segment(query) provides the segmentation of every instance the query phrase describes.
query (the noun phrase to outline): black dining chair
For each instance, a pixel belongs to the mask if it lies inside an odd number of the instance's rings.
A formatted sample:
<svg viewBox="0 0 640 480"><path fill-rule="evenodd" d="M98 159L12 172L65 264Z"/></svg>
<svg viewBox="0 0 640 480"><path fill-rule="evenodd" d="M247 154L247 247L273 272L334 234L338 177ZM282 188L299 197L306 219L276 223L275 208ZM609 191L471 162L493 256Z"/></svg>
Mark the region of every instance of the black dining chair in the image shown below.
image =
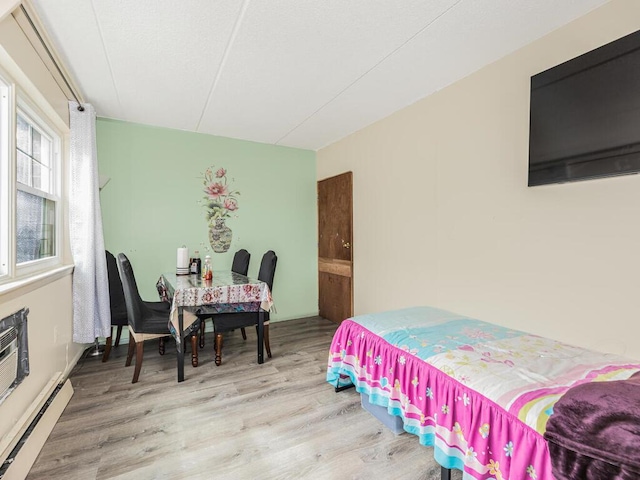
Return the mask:
<svg viewBox="0 0 640 480"><path fill-rule="evenodd" d="M111 334L115 326L117 330L114 347L118 347L120 340L123 326L128 325L128 319L124 294L123 288L118 269L116 260L113 254L105 250L108 278L110 304L111 324ZM105 341L105 348L101 362L106 362L109 358L112 346L112 334Z"/></svg>
<svg viewBox="0 0 640 480"><path fill-rule="evenodd" d="M245 249L239 249L234 255L232 264L231 271L245 276L247 275L249 266L250 258L250 253Z"/></svg>
<svg viewBox="0 0 640 480"><path fill-rule="evenodd" d="M259 316L259 312L235 312L233 313L224 313L212 315L214 327L216 365L220 365L222 356L223 333L239 328L244 329L244 327L255 326L258 328ZM272 293L273 290L273 283L277 261L277 256L274 251L270 250L263 255L258 276L258 280L265 282ZM269 312L264 312L264 327L263 336L264 344L268 357L272 358L269 341ZM242 336L246 341L246 335Z"/></svg>
<svg viewBox="0 0 640 480"><path fill-rule="evenodd" d="M247 275L250 261L250 253L245 249L239 249L234 255L232 263L231 271L245 276ZM206 320L212 316L204 314L202 315L198 315L202 323L201 324L200 339L199 344L200 348L204 348L205 344L205 336ZM242 334L244 339L246 340L246 333L243 327L242 330Z"/></svg>
<svg viewBox="0 0 640 480"><path fill-rule="evenodd" d="M129 348L125 366L130 366L135 350L136 360L132 383L137 383L142 366L144 341L146 340L171 336L169 326L170 304L166 302L146 302L142 300L139 294L134 274L130 262L124 253L120 253L117 258L120 275L122 282L127 312L129 329ZM191 349L196 352L196 337L191 335Z"/></svg>

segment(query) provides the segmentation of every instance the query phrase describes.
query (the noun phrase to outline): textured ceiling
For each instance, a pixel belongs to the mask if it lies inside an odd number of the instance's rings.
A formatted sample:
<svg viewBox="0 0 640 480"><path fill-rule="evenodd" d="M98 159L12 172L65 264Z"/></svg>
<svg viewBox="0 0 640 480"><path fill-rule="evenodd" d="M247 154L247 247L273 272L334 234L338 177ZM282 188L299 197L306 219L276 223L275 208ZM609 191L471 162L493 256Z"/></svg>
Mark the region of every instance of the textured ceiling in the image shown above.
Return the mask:
<svg viewBox="0 0 640 480"><path fill-rule="evenodd" d="M85 100L93 104L99 116L158 126L316 150L334 142L446 86L607 2L601 0L186 0L30 0Z"/></svg>

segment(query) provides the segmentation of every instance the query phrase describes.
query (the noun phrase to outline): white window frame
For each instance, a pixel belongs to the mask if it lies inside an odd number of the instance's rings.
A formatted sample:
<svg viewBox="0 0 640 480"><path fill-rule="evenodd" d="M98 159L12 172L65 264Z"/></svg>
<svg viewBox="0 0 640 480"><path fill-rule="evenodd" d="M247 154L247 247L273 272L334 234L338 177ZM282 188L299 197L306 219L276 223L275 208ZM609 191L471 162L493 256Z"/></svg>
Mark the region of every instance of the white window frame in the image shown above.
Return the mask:
<svg viewBox="0 0 640 480"><path fill-rule="evenodd" d="M6 283L48 271L62 264L63 240L63 229L62 158L63 135L53 125L45 115L7 74L0 70L0 246L0 284ZM55 201L55 250L52 256L17 264L16 199L18 189ZM41 190L18 184L16 176L17 166L17 112L41 133L51 140L52 155L51 162L51 193L46 193Z"/></svg>
<svg viewBox="0 0 640 480"><path fill-rule="evenodd" d="M16 243L11 241L11 232L15 230L13 217L15 195L12 195L13 189L11 178L15 176L15 171L12 167L11 157L15 146L15 135L11 135L10 132L15 132L15 126L10 113L15 102L15 88L0 71L0 282L5 281L14 275L14 263L11 259L16 258L12 246Z"/></svg>

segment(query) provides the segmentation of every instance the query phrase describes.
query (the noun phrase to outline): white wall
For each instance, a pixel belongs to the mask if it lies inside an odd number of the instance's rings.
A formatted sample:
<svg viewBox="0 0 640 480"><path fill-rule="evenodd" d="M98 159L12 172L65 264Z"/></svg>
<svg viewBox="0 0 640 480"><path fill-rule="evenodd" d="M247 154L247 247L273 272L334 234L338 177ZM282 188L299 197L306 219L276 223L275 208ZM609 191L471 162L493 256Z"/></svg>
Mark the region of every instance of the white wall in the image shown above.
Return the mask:
<svg viewBox="0 0 640 480"><path fill-rule="evenodd" d="M640 28L640 1L616 0L443 90L318 152L318 180L351 169L354 173L354 281L356 314L414 305L429 304L478 318L600 350L640 357L640 175L527 188L529 100L530 76Z"/></svg>

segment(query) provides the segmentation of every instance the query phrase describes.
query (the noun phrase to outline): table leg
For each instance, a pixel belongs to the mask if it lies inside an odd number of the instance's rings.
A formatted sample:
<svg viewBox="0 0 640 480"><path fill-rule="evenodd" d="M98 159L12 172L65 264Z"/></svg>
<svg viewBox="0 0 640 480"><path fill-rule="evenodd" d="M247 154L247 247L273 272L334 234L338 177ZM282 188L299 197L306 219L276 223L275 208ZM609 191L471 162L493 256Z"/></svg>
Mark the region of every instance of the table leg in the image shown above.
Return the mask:
<svg viewBox="0 0 640 480"><path fill-rule="evenodd" d="M204 348L205 346L205 326L206 328L205 322L206 318L201 320L201 325L199 331L199 337L200 341L199 344L200 348Z"/></svg>
<svg viewBox="0 0 640 480"><path fill-rule="evenodd" d="M185 340L182 338L184 327L183 328L184 323L183 312L183 307L178 307L178 316L179 332L178 330L179 338L178 336L179 341L176 342L177 350L177 362L178 378L178 382L184 381L184 351L182 343Z"/></svg>
<svg viewBox="0 0 640 480"><path fill-rule="evenodd" d="M263 359L264 354L263 349L264 351L264 339L263 341L264 333L264 312L262 309L259 311L258 332L258 364L264 363L264 357Z"/></svg>

